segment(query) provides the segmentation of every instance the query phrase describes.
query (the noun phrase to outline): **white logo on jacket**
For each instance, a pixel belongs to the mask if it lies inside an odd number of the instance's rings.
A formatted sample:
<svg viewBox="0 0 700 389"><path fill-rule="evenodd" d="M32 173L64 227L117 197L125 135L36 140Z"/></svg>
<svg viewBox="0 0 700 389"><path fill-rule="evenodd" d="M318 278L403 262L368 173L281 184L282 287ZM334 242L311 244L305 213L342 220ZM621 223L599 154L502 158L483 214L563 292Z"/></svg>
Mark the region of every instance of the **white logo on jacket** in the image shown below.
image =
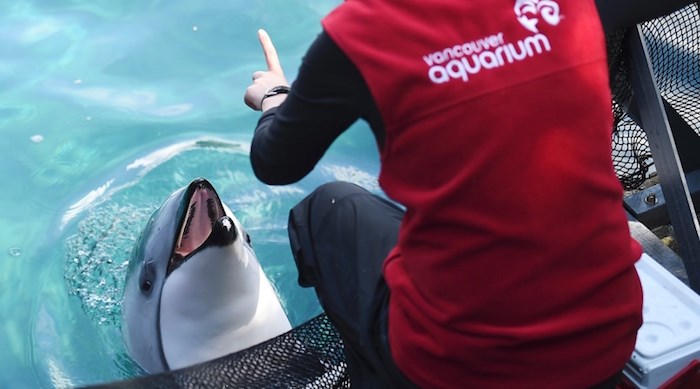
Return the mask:
<svg viewBox="0 0 700 389"><path fill-rule="evenodd" d="M526 61L532 58L549 52L553 49L549 38L539 31L538 24L540 19L552 26L558 25L562 20L559 4L554 0L515 0L514 13L518 22L533 35L509 41L503 31L485 35L483 38L470 40L449 46L437 51L431 52L422 57L428 68L428 79L435 84L441 84L456 80L467 82L474 76L483 71L510 65L517 62Z"/></svg>
<svg viewBox="0 0 700 389"><path fill-rule="evenodd" d="M533 33L538 33L539 31L537 25L540 19L540 18L549 24L555 26L561 21L559 4L552 0L516 0L514 11L520 24Z"/></svg>

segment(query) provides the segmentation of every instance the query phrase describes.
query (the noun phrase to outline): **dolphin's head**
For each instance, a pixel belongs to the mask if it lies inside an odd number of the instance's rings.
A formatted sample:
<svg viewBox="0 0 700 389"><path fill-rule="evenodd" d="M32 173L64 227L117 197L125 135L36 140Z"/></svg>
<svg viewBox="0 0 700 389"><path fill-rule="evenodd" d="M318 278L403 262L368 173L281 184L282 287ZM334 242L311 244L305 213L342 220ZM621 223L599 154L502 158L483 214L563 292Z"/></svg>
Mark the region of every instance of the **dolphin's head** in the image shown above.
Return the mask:
<svg viewBox="0 0 700 389"><path fill-rule="evenodd" d="M214 339L221 336L223 323L231 325L252 315L255 307L233 311L227 307L239 297L257 296L259 287L259 278L263 276L250 245L250 239L236 218L221 201L212 185L204 179L196 179L186 187L174 192L151 217L133 250L127 274L122 308L124 319L123 330L126 344L131 356L147 371L152 373L174 368L173 358L184 349L197 346L176 344L181 336L185 341L207 343L197 338ZM197 350L185 350L189 356Z"/></svg>

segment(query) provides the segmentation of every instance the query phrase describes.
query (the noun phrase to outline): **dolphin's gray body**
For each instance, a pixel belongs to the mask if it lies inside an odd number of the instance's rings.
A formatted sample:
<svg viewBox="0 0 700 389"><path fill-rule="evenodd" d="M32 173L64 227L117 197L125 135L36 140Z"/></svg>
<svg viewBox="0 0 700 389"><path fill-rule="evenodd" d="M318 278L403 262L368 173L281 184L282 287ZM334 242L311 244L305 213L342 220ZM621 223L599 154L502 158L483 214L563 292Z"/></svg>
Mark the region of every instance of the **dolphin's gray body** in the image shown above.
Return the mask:
<svg viewBox="0 0 700 389"><path fill-rule="evenodd" d="M196 364L240 350L288 331L291 327L274 290L265 276L250 245L249 237L233 214L220 200L212 185L204 179L196 179L188 186L173 193L152 216L134 248L127 273L122 306L125 343L132 358L147 372L154 373Z"/></svg>

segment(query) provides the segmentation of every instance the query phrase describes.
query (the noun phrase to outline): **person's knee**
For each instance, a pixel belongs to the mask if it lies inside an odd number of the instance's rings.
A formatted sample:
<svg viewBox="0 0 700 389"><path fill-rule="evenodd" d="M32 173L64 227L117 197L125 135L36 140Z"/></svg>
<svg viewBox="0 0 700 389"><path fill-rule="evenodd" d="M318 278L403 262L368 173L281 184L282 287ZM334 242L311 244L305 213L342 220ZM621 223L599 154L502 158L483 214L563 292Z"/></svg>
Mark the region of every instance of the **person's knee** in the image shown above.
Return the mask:
<svg viewBox="0 0 700 389"><path fill-rule="evenodd" d="M308 196L293 209L291 213L298 213L303 210L303 217L308 219L308 225L318 225L320 221L324 219L341 201L349 196L358 195L366 195L370 192L359 186L348 182L340 181L335 181L321 185Z"/></svg>
<svg viewBox="0 0 700 389"><path fill-rule="evenodd" d="M309 196L319 199L330 199L335 201L352 194L363 193L367 193L367 190L355 184L344 181L333 181L322 185L315 189Z"/></svg>

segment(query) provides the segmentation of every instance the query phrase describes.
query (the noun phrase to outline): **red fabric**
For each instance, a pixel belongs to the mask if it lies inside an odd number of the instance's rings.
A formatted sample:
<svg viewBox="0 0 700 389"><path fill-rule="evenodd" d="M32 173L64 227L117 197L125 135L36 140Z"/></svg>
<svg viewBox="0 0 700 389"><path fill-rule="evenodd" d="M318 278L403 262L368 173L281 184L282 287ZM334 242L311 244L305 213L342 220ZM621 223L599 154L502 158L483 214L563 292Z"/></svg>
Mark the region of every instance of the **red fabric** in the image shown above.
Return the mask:
<svg viewBox="0 0 700 389"><path fill-rule="evenodd" d="M610 153L612 120L604 38L593 0L436 0L430 1L348 0L323 20L324 28L361 71L377 103L386 127L385 145L381 153L380 184L387 194L407 207L398 244L385 263L384 275L391 290L389 325L390 346L397 364L410 379L424 387L522 388L587 387L619 371L631 354L641 319L641 288L633 264L641 254L641 247L631 238L621 202L622 189L614 174Z"/></svg>
<svg viewBox="0 0 700 389"><path fill-rule="evenodd" d="M700 388L700 361L696 360L692 360L689 364L663 384L661 385L659 389L694 389Z"/></svg>

